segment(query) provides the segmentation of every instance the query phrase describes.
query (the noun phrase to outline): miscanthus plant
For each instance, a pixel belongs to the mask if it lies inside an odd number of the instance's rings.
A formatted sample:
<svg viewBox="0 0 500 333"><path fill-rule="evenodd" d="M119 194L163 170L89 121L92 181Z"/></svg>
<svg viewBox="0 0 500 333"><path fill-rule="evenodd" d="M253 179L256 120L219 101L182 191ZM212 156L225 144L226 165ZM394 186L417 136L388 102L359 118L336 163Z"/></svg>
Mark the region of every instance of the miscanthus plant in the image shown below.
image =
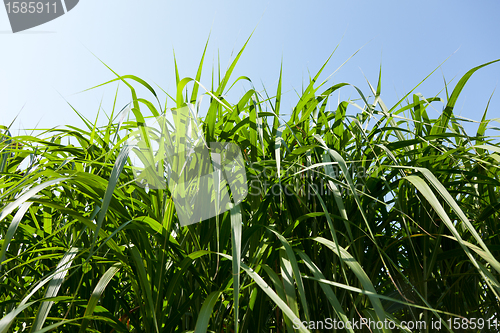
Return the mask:
<svg viewBox="0 0 500 333"><path fill-rule="evenodd" d="M245 200L224 213L204 221L181 228L169 189L145 189L137 184L125 143L130 132L142 129L148 117L162 115L168 106L159 102L161 94L135 75L116 76L111 82L125 84L133 96L129 115L114 110L104 128L82 116L84 127L46 130L36 135L11 135L8 127L2 126L0 151L0 332L296 332L324 331L329 317L338 332L437 331L430 324L439 322L443 331L462 331L466 328L495 333L500 305L498 216L500 144L489 134L485 109L477 133L468 135L453 112L455 103L471 74L490 63L471 69L443 99L411 92L390 108L382 102L380 80L365 93L355 87L359 99L332 103L329 98L340 89L353 89L345 83L330 85L316 81L324 67L308 82L288 119L281 116L281 73L277 92L249 90L238 100L232 101L224 95L234 82L230 77L244 47L222 77L206 92L199 84L204 58L194 79L180 79L176 68L177 87L169 107L181 108L190 102L196 106L203 93L210 100L205 118L200 118L206 142L235 142L243 154L249 192ZM136 96L136 87L146 87L152 95L150 100ZM429 117L428 108L442 108L442 114L436 119ZM352 326L363 319L384 325ZM427 327L407 323L424 321Z"/></svg>

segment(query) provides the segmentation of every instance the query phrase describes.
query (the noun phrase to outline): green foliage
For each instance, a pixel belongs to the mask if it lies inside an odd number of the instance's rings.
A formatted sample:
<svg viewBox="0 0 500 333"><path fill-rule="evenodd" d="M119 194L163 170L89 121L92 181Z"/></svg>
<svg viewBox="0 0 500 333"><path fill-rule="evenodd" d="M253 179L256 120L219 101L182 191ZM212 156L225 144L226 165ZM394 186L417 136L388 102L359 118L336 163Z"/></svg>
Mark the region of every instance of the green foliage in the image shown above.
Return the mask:
<svg viewBox="0 0 500 333"><path fill-rule="evenodd" d="M234 142L240 147L246 162L249 195L243 202L223 214L197 224L180 227L169 189L144 189L136 184L125 144L128 134L137 129L143 130L147 112L156 117L164 112L154 88L131 74L111 80L125 83L132 93L132 107L120 111L121 121L115 123L115 109L104 128L80 115L86 128L51 129L36 136L13 136L3 125L0 141L0 319L0 332L183 332L293 332L296 320L317 322L330 318L345 322L365 318L383 321L443 320L443 330L451 317L493 319L499 312L500 239L498 233L500 145L487 133L486 111L476 136L469 136L452 110L467 79L484 64L469 71L457 84L438 119L431 119L426 110L441 99L410 93L389 109L381 99L380 76L376 90L370 85L372 97L355 88L361 100L340 102L333 111L328 106L333 93L350 86L341 82L325 88L317 82L324 66L303 90L289 120L281 119L281 72L276 97L264 97L252 88L233 104L224 97L233 70L244 47L216 86L205 92L210 100L207 115L202 121L207 142ZM176 66L175 107L184 106L192 83L190 102L196 103L203 88L200 82L204 53L195 79L180 79ZM138 97L133 84L147 88L154 96L154 103ZM297 331L315 331L304 326Z"/></svg>

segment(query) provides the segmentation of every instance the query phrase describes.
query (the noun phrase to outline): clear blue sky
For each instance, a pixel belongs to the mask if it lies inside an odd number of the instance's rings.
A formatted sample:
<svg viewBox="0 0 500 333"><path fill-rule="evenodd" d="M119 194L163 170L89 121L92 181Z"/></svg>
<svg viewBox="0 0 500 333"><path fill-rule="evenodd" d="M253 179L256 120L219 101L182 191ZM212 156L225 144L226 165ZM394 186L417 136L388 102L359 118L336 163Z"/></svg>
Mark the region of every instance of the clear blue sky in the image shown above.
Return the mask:
<svg viewBox="0 0 500 333"><path fill-rule="evenodd" d="M443 62L449 58L433 75L416 90L429 98L444 89L443 76L453 84L472 67L500 58L499 28L500 0L463 1L224 1L82 0L74 9L58 19L24 32L12 35L5 10L0 9L0 100L0 124L7 125L20 113L13 129L17 135L20 129L64 125L82 125L79 119L67 104L66 100L87 117L95 118L102 100L102 111L111 112L116 84L83 93L76 93L114 78L113 74L97 60L93 53L121 75L134 74L173 94L174 84L173 49L176 54L181 77L194 76L207 38L211 33L202 83L210 87L211 69L219 54L222 67L226 67L255 28L254 34L232 77L249 76L257 89L261 89L263 84L271 93L275 92L282 58L283 64L284 112L289 113L297 99L294 89L300 91L303 82L318 70L338 44L339 46L326 68L324 78L332 73L358 49L363 48L331 78L331 83L348 82L369 93L363 74L375 84L382 64L382 97L387 105L391 106ZM465 117L479 120L492 93L500 81L500 63L480 70L470 80L456 106L456 112ZM491 99L489 118L500 117L500 90ZM119 109L130 101L130 95L122 85L117 105ZM355 92L349 88L341 91L340 99L357 98ZM235 99L249 85L235 86ZM443 106L437 104L431 115L437 117ZM141 91L141 97L153 97Z"/></svg>

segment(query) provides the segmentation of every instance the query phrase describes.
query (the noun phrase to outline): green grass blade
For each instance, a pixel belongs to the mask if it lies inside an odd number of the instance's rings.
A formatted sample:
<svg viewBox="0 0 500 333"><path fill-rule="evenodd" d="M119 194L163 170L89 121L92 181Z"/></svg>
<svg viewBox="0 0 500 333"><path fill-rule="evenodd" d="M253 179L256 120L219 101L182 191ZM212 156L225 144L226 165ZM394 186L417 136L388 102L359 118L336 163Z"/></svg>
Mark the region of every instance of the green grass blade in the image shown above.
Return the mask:
<svg viewBox="0 0 500 333"><path fill-rule="evenodd" d="M270 298L283 312L287 316L292 320L300 321L300 320L287 305L270 287L262 278L261 276L248 266L242 262L241 265L242 268L251 278ZM300 328L298 332L309 333L308 329ZM232 258L225 254L221 253L220 255L232 261Z"/></svg>
<svg viewBox="0 0 500 333"><path fill-rule="evenodd" d="M214 291L207 297L203 303L202 307L198 316L195 328L195 333L206 333L207 331L210 318L212 316L213 308L215 304L221 293L218 291Z"/></svg>
<svg viewBox="0 0 500 333"><path fill-rule="evenodd" d="M431 134L435 134L444 133L452 116L452 113L456 102L465 85L472 75L478 70L484 67L497 62L500 61L499 59L493 61L485 63L470 70L461 78L453 90L451 95L439 120L432 129Z"/></svg>
<svg viewBox="0 0 500 333"><path fill-rule="evenodd" d="M424 175L431 184L439 193L451 207L459 217L466 227L476 240L481 246L484 251L493 258L493 256L484 242L476 230L457 203L446 189L432 173L428 169L419 168L418 170Z"/></svg>
<svg viewBox="0 0 500 333"><path fill-rule="evenodd" d="M27 200L32 197L40 191L50 186L66 180L69 178L57 178L59 179L50 180L38 185L27 191L22 195L14 201L10 203L1 211L0 216L0 221L1 221L16 208L21 206Z"/></svg>
<svg viewBox="0 0 500 333"><path fill-rule="evenodd" d="M92 316L95 309L100 298L106 287L111 280L114 276L119 270L121 266L121 263L116 263L107 270L100 279L93 291L90 299L87 305L84 316L87 317ZM89 318L84 318L80 326L79 333L83 333L85 332L89 322Z"/></svg>
<svg viewBox="0 0 500 333"><path fill-rule="evenodd" d="M0 272L3 263L5 259L7 249L24 215L29 208L34 202L24 202L20 207L9 226L6 235L4 235L2 245L0 251Z"/></svg>
<svg viewBox="0 0 500 333"><path fill-rule="evenodd" d="M280 234L271 228L266 228L269 230L275 234L275 235L280 241L285 249L286 254L285 267L287 272L290 273L289 270L291 268L297 287L301 301L302 307L304 311L305 317L305 321L310 319L308 304L304 287L299 267L293 250L291 246L287 240ZM288 297L292 296L293 299L295 299L295 292ZM292 310L297 307L295 304L292 308ZM286 264L289 260L290 266ZM288 283L292 284L291 279ZM286 290L286 283L285 285L285 292Z"/></svg>
<svg viewBox="0 0 500 333"><path fill-rule="evenodd" d="M295 292L295 286L293 278L293 273L291 265L288 259L284 250L280 249L279 254L280 252L280 267L282 279L283 284L287 302L290 308L294 313L298 317L300 317L299 312L298 305ZM287 326L287 330L293 333L293 331L289 324Z"/></svg>
<svg viewBox="0 0 500 333"><path fill-rule="evenodd" d="M150 282L148 279L145 266L137 247L132 247L130 250L137 270L140 284L142 291L146 298L146 312L151 319L153 319L156 333L159 333L159 329L155 311L154 310L154 305Z"/></svg>
<svg viewBox="0 0 500 333"><path fill-rule="evenodd" d="M209 36L205 45L205 46L199 65L197 73L195 78L195 82L192 93L191 98L191 103L195 103L197 99L198 92L199 86L198 82L201 80L202 71L204 60L210 37L211 36Z"/></svg>
<svg viewBox="0 0 500 333"><path fill-rule="evenodd" d="M69 249L69 250L63 257L56 268L56 273L50 281L47 287L47 290L45 294L45 298L51 298L56 296L63 282L68 270L71 266L73 260L77 253L78 253L79 249L74 247ZM34 321L31 332L34 332L41 329L45 321L54 302L48 301L42 303Z"/></svg>
<svg viewBox="0 0 500 333"><path fill-rule="evenodd" d="M233 287L234 309L234 331L239 332L238 328L239 322L239 305L240 283L240 274L241 252L242 223L242 216L240 204L239 204L231 208L231 219L232 241L232 259Z"/></svg>
<svg viewBox="0 0 500 333"><path fill-rule="evenodd" d="M368 276L359 263L351 254L342 247L332 241L326 239L322 237L315 237L312 239L326 246L340 258L349 266L360 282L364 288L370 292L375 294L377 293L371 281ZM384 309L378 297L369 296L370 300L377 315L379 320L383 322L386 318L386 314Z"/></svg>
<svg viewBox="0 0 500 333"><path fill-rule="evenodd" d="M490 281L480 267L475 259L471 254L469 250L465 244L458 230L456 229L447 213L439 202L435 195L425 181L419 177L415 175L410 175L405 178L409 181L419 190L436 212L456 239L474 266L475 266L496 295L498 298L500 293L500 286L495 284L491 285Z"/></svg>
<svg viewBox="0 0 500 333"><path fill-rule="evenodd" d="M7 333L10 327L17 316L26 309L30 307L37 302L31 302L29 303L23 304L17 307L6 315L0 320L0 333Z"/></svg>
<svg viewBox="0 0 500 333"><path fill-rule="evenodd" d="M330 286L323 284L319 284L328 299L339 319L346 323L350 320L345 313L340 302ZM307 254L301 251L298 251L299 256L300 256L306 265L313 273L316 278L320 280L326 279L320 270ZM347 325L346 326L350 332L354 333L353 329Z"/></svg>
<svg viewBox="0 0 500 333"><path fill-rule="evenodd" d="M111 173L102 203L97 220L93 243L92 244L92 249L93 249L98 239L99 233L111 200L116 186L121 173L124 166L127 161L128 155L132 147L127 145L122 148L119 154L114 165Z"/></svg>
<svg viewBox="0 0 500 333"><path fill-rule="evenodd" d="M293 323L294 319L296 322L300 320L288 306L269 286L256 272L246 265L242 263L241 266L252 279L269 297L283 312ZM308 333L310 331L302 327L298 329L299 332Z"/></svg>

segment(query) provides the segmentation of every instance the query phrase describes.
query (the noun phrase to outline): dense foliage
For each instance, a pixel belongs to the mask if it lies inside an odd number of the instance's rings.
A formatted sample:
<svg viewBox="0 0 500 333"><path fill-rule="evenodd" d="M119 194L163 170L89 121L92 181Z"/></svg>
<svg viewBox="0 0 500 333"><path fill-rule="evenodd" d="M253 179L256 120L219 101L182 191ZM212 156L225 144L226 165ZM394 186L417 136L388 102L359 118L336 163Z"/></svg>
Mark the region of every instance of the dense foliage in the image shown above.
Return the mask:
<svg viewBox="0 0 500 333"><path fill-rule="evenodd" d="M246 165L249 194L243 202L215 218L181 228L169 189L145 189L137 185L124 145L130 132L144 125L146 115L158 116L166 111L153 88L136 76L120 76L109 82L124 82L131 91L133 100L128 118L113 110L107 125L101 128L81 115L85 128L68 127L48 130L33 136L27 135L11 136L8 126L1 126L0 154L0 332L181 332L272 332L315 331L309 323L330 318L346 322L366 318L377 320L442 322L443 332L452 318L496 318L499 311L500 240L498 230L500 145L487 131L486 110L475 135L467 134L452 109L469 77L483 65L471 70L459 81L445 101L411 92L389 109L382 101L380 82L365 95L355 87L360 99L331 103L330 98L338 89L353 89L343 82L332 86L316 82L324 66L303 91L289 119L280 118L281 76L275 95L250 89L235 103L225 98L234 66L243 52L244 47L215 87L206 92L199 86L203 57L195 79L180 79L176 67L177 89L173 98L177 108L198 101L202 92L210 98L207 114L202 120L206 142L234 142L241 148ZM138 97L133 86L147 88L155 97L150 101ZM440 108L439 102L445 102L440 118L430 119L427 108ZM297 318L309 325L296 329ZM429 327L410 331L434 331ZM493 326L480 331L498 331Z"/></svg>

